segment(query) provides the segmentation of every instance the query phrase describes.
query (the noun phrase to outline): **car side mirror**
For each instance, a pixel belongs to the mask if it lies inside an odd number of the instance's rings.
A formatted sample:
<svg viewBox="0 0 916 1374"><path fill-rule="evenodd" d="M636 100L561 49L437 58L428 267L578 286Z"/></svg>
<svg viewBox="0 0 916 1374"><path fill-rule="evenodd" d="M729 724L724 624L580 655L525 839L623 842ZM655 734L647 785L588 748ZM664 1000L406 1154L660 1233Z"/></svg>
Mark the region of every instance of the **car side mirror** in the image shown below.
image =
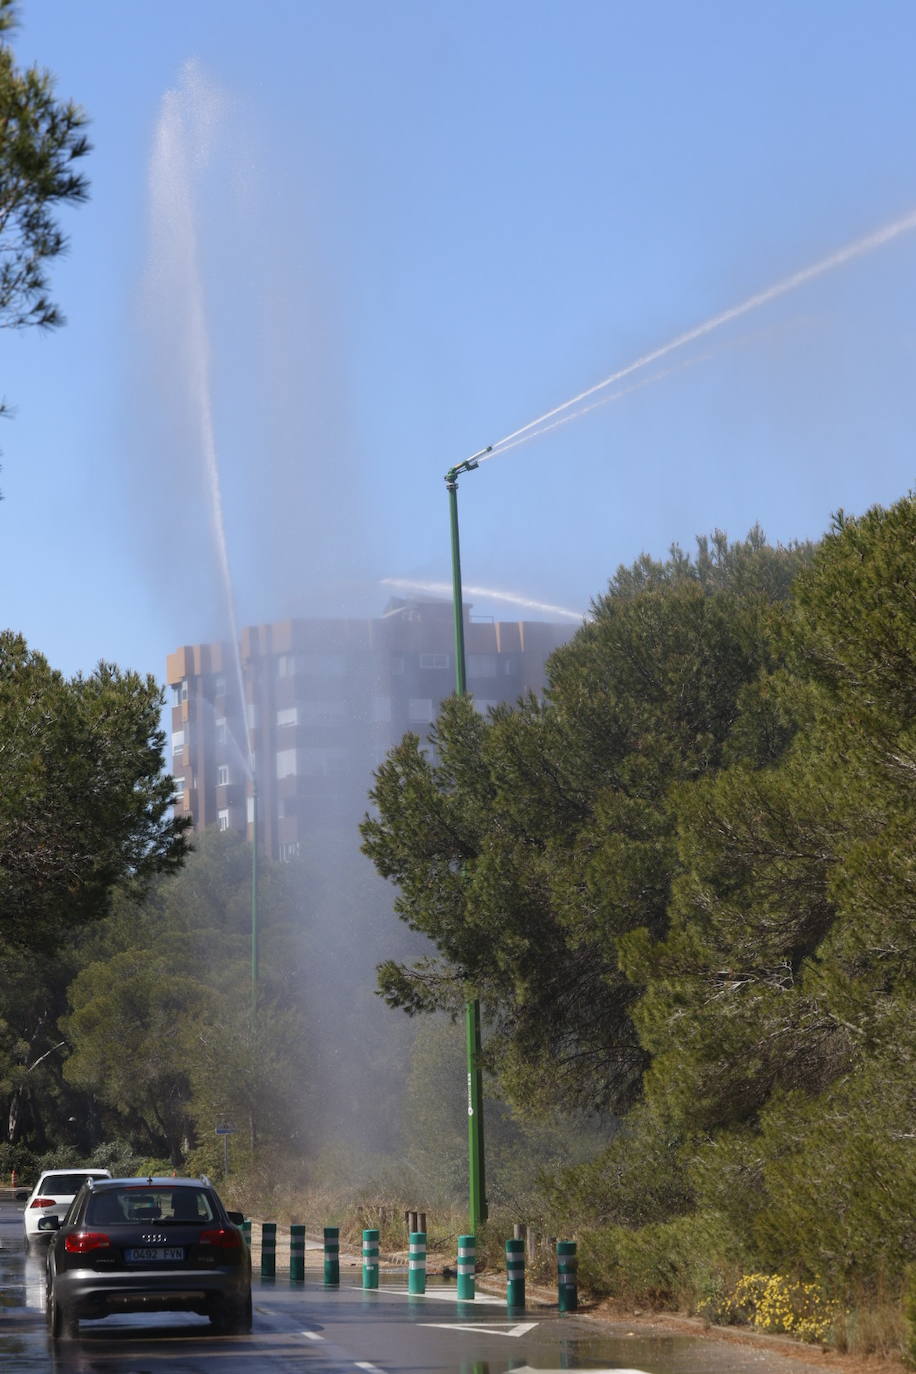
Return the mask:
<svg viewBox="0 0 916 1374"><path fill-rule="evenodd" d="M237 1211L227 1211L226 1215L231 1223L238 1226L242 1225L244 1221L244 1213Z"/></svg>
<svg viewBox="0 0 916 1374"><path fill-rule="evenodd" d="M50 1215L39 1219L37 1227L38 1231L56 1231L60 1229L61 1223L59 1216L55 1215Z"/></svg>

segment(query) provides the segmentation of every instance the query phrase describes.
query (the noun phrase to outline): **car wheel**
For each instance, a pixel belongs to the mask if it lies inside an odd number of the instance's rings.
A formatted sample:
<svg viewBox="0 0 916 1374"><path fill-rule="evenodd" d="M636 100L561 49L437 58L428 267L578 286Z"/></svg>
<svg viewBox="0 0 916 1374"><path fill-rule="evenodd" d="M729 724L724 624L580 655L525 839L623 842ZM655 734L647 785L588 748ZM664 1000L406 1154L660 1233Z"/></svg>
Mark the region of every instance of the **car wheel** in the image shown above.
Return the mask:
<svg viewBox="0 0 916 1374"><path fill-rule="evenodd" d="M244 1300L234 1302L226 1298L212 1308L210 1314L211 1323L220 1334L231 1335L249 1334L251 1330L253 1318L251 1293Z"/></svg>
<svg viewBox="0 0 916 1374"><path fill-rule="evenodd" d="M47 1295L46 1306L48 1326L53 1340L68 1340L77 1338L79 1325L78 1319L72 1309L62 1306L56 1299L54 1292L53 1285L49 1285Z"/></svg>

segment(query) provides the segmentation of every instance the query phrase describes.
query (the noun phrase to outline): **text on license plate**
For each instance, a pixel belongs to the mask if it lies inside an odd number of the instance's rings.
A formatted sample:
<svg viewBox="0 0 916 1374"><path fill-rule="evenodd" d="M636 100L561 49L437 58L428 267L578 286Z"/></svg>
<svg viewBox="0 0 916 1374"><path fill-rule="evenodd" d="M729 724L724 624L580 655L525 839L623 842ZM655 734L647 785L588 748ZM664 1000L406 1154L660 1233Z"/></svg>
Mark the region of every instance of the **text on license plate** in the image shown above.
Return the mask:
<svg viewBox="0 0 916 1374"><path fill-rule="evenodd" d="M128 1248L125 1253L125 1259L130 1262L180 1261L184 1259L184 1247L141 1247L139 1248Z"/></svg>

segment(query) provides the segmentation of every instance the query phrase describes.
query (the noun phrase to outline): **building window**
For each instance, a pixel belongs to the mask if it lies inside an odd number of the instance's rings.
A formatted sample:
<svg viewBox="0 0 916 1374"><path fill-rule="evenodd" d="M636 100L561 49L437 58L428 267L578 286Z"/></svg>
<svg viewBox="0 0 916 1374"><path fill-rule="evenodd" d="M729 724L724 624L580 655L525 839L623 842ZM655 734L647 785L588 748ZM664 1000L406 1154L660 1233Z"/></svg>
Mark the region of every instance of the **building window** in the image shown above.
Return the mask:
<svg viewBox="0 0 916 1374"><path fill-rule="evenodd" d="M172 698L173 704L179 704L188 700L189 688L188 680L184 679L177 683L172 685Z"/></svg>
<svg viewBox="0 0 916 1374"><path fill-rule="evenodd" d="M217 745L225 745L228 741L228 726L226 717L217 717L215 721L215 739Z"/></svg>
<svg viewBox="0 0 916 1374"><path fill-rule="evenodd" d="M277 727L294 726L298 724L298 711L296 706L278 709L276 715L276 721Z"/></svg>
<svg viewBox="0 0 916 1374"><path fill-rule="evenodd" d="M217 786L225 786L229 784L230 780L229 765L222 764L217 767L216 774L216 782Z"/></svg>
<svg viewBox="0 0 916 1374"><path fill-rule="evenodd" d="M470 654L468 661L468 672L470 676L481 677L495 677L498 673L497 655L492 654Z"/></svg>
<svg viewBox="0 0 916 1374"><path fill-rule="evenodd" d="M413 723L427 724L432 722L434 718L432 698L410 698L408 705L408 720Z"/></svg>
<svg viewBox="0 0 916 1374"><path fill-rule="evenodd" d="M227 831L230 827L230 815L228 809L218 810L217 817L219 831Z"/></svg>
<svg viewBox="0 0 916 1374"><path fill-rule="evenodd" d="M393 675L402 675L405 671L405 658L403 654L392 654L390 661L390 670Z"/></svg>
<svg viewBox="0 0 916 1374"><path fill-rule="evenodd" d="M515 659L509 655L503 658L503 670L506 676L512 676L516 671Z"/></svg>
<svg viewBox="0 0 916 1374"><path fill-rule="evenodd" d="M184 777L173 777L173 783L175 794L175 800L180 802L184 801L186 786Z"/></svg>
<svg viewBox="0 0 916 1374"><path fill-rule="evenodd" d="M300 850L299 842L291 842L289 843L281 843L279 846L279 857L281 862L288 862L298 857Z"/></svg>
<svg viewBox="0 0 916 1374"><path fill-rule="evenodd" d="M226 696L226 677L222 674L216 674L213 680L213 693L215 697Z"/></svg>
<svg viewBox="0 0 916 1374"><path fill-rule="evenodd" d="M257 705L253 702L247 702L245 706L245 713L246 725L249 730L256 728L257 722Z"/></svg>
<svg viewBox="0 0 916 1374"><path fill-rule="evenodd" d="M185 747L185 731L181 730L172 732L171 744L173 757L183 754Z"/></svg>
<svg viewBox="0 0 916 1374"><path fill-rule="evenodd" d="M252 825L255 823L255 800L253 796L248 796L246 799L246 818L247 824Z"/></svg>
<svg viewBox="0 0 916 1374"><path fill-rule="evenodd" d="M449 666L449 655L446 653L424 653L420 655L419 665L421 669L447 669Z"/></svg>
<svg viewBox="0 0 916 1374"><path fill-rule="evenodd" d="M295 776L297 772L297 749L277 750L276 759L276 776L278 780L290 776Z"/></svg>

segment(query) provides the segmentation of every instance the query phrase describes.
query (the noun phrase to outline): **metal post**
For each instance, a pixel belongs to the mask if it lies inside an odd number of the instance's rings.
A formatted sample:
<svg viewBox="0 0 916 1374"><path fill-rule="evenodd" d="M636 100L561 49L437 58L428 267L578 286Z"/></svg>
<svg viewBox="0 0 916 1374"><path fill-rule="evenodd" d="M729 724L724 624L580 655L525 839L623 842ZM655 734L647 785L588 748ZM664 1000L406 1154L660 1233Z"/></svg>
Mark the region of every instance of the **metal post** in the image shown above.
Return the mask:
<svg viewBox="0 0 916 1374"><path fill-rule="evenodd" d="M271 1279L275 1277L276 1269L276 1234L277 1228L276 1223L266 1222L262 1224L261 1239L261 1277Z"/></svg>
<svg viewBox="0 0 916 1374"><path fill-rule="evenodd" d="M577 1242L557 1241L557 1264L558 1304L560 1312L568 1312L577 1310Z"/></svg>
<svg viewBox="0 0 916 1374"><path fill-rule="evenodd" d="M251 1233L252 1225L251 1220L243 1220L241 1227L246 1244L250 1252L251 1244Z"/></svg>
<svg viewBox="0 0 916 1374"><path fill-rule="evenodd" d="M250 999L252 1032L255 1028L257 1008L258 964L257 876L257 785L253 769L253 753L252 756L252 820L251 893L250 973ZM242 706L246 710L244 700Z"/></svg>
<svg viewBox="0 0 916 1374"><path fill-rule="evenodd" d="M305 1275L305 1226L301 1224L293 1224L290 1228L290 1262L289 1277L291 1282L298 1281L304 1281Z"/></svg>
<svg viewBox="0 0 916 1374"><path fill-rule="evenodd" d="M364 1229L362 1245L362 1285L364 1289L377 1289L379 1284L379 1240L380 1234L378 1229Z"/></svg>
<svg viewBox="0 0 916 1374"><path fill-rule="evenodd" d="M459 1301L466 1300L474 1301L475 1295L476 1248L476 1235L463 1235L458 1237L457 1248L457 1297Z"/></svg>
<svg viewBox="0 0 916 1374"><path fill-rule="evenodd" d="M410 1234L409 1240L408 1265L408 1291L412 1294L426 1294L427 1240L425 1232L415 1231Z"/></svg>
<svg viewBox="0 0 916 1374"><path fill-rule="evenodd" d="M467 1056L469 1223L475 1234L488 1215L486 1197L484 1127L482 1100L480 1005L477 998L466 1003L466 1052ZM457 479L459 472L471 471L479 465L477 461L487 450L482 451L449 471L445 476L449 499L451 541L456 695L466 695L466 674L463 605L457 494Z"/></svg>
<svg viewBox="0 0 916 1374"><path fill-rule="evenodd" d="M339 1284L339 1227L324 1227L324 1285L329 1286L335 1286Z"/></svg>
<svg viewBox="0 0 916 1374"><path fill-rule="evenodd" d="M507 1283L507 1308L514 1310L523 1310L525 1306L525 1257L523 1240L513 1238L507 1240L505 1244Z"/></svg>

